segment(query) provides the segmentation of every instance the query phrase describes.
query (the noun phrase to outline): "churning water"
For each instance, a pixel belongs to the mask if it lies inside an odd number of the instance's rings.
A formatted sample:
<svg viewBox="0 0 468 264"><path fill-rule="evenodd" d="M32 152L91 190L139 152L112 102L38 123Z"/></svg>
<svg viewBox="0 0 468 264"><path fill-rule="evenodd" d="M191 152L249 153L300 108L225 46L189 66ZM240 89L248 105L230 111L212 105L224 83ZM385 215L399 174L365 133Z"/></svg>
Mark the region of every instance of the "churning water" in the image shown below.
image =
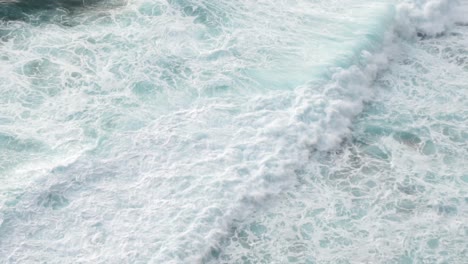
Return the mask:
<svg viewBox="0 0 468 264"><path fill-rule="evenodd" d="M250 0L32 0L2 1L0 10L0 263L465 263L467 258L468 214L468 21L461 16L468 11L466 2L446 0L280 0L276 1Z"/></svg>

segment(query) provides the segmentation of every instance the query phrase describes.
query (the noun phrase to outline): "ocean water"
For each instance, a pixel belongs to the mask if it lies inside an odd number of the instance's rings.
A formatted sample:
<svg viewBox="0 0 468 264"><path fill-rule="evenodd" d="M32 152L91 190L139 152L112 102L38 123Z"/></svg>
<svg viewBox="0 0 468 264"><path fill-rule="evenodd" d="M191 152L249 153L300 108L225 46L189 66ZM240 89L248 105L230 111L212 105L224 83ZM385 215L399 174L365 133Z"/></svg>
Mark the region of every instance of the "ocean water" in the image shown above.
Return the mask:
<svg viewBox="0 0 468 264"><path fill-rule="evenodd" d="M197 0L33 0L2 1L0 10L0 263L466 263L468 252L468 42L468 2L444 0L335 0L221 1Z"/></svg>

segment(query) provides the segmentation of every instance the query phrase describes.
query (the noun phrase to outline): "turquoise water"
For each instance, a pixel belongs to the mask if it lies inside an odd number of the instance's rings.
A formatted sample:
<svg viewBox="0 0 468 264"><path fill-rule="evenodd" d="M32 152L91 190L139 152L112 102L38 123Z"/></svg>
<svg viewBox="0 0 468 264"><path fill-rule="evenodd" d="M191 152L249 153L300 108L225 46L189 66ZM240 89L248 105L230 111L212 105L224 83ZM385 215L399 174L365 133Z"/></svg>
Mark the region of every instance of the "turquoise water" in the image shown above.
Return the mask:
<svg viewBox="0 0 468 264"><path fill-rule="evenodd" d="M0 3L0 91L0 263L464 263L467 254L468 180L467 170L468 22L462 16L467 3L452 1L331 1L283 0L272 3L265 1L144 0L126 1L60 1Z"/></svg>

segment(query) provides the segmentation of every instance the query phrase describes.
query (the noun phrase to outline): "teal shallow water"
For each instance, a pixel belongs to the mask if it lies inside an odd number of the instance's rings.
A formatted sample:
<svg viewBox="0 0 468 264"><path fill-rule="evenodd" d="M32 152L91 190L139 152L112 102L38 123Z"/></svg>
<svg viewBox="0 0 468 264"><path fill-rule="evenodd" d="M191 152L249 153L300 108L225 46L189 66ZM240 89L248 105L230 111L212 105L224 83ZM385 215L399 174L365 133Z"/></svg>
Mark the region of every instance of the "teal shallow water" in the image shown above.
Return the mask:
<svg viewBox="0 0 468 264"><path fill-rule="evenodd" d="M467 184L466 161L467 74L466 25L453 26L451 7L456 1L416 1L396 4L390 1L279 1L274 3L245 1L138 1L47 2L47 8L24 1L14 4L0 4L3 20L0 25L0 200L0 262L11 263L77 263L197 263L201 262L242 263L420 263L461 263L466 253Z"/></svg>

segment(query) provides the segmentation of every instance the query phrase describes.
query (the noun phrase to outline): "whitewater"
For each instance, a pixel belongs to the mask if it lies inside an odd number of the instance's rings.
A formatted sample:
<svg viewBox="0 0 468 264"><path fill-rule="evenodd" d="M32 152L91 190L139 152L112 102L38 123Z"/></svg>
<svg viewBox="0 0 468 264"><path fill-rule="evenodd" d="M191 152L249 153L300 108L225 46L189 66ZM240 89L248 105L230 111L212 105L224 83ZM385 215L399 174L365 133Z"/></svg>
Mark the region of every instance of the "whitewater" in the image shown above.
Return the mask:
<svg viewBox="0 0 468 264"><path fill-rule="evenodd" d="M0 0L0 263L465 263L468 258L468 73L468 1L449 0L280 0L276 1L228 0Z"/></svg>

